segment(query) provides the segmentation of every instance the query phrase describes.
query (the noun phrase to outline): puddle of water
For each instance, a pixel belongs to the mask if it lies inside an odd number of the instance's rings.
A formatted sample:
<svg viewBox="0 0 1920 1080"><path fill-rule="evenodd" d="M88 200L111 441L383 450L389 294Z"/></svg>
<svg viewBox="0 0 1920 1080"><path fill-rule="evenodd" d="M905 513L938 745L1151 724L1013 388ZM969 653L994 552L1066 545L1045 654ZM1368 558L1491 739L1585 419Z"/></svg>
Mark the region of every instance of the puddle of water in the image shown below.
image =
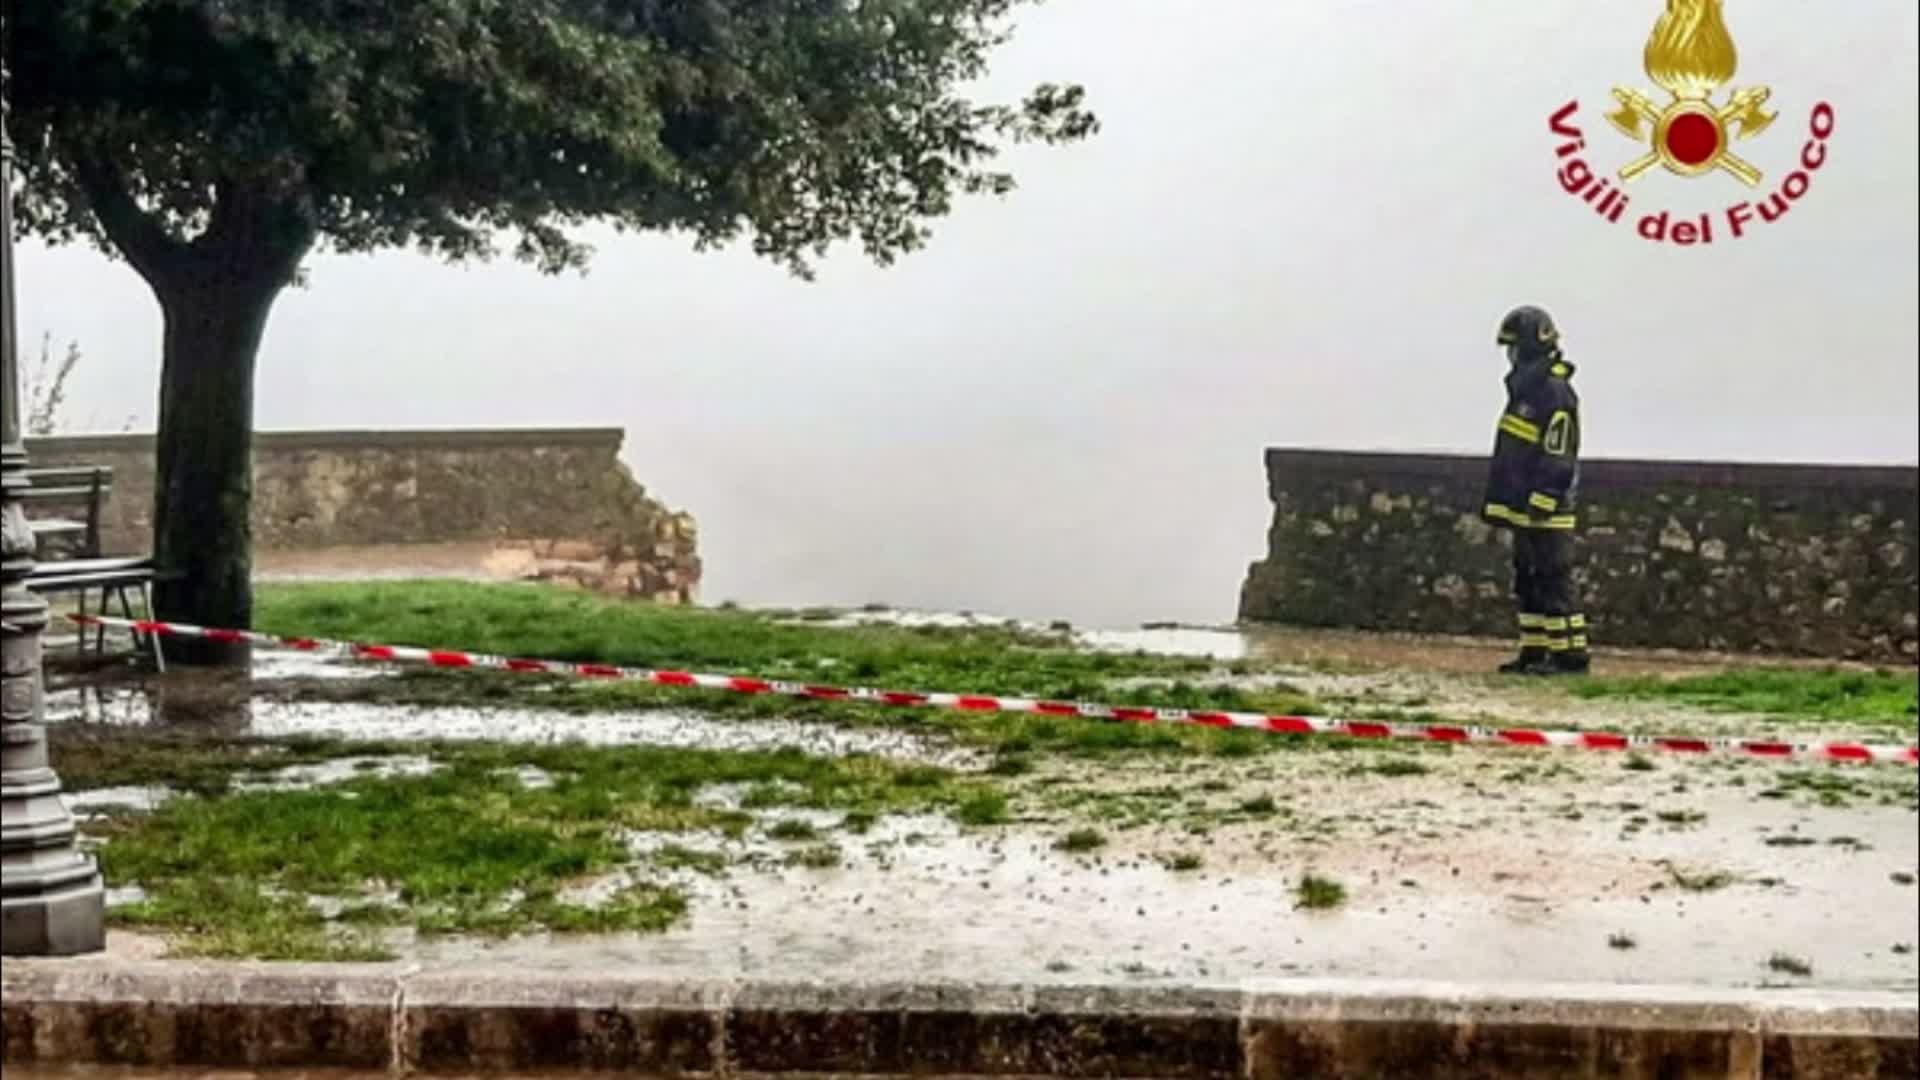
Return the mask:
<svg viewBox="0 0 1920 1080"><path fill-rule="evenodd" d="M377 890L361 895L346 897L318 894L306 894L302 898L308 907L323 918L333 920L349 909L374 905L397 909L403 907L402 896L397 890ZM278 890L267 889L262 891L271 895L288 895Z"/></svg>
<svg viewBox="0 0 1920 1080"><path fill-rule="evenodd" d="M512 768L498 770L500 775L511 775L524 789L535 790L551 788L555 781L552 774L536 766L521 764Z"/></svg>
<svg viewBox="0 0 1920 1080"><path fill-rule="evenodd" d="M889 609L869 609L836 613L832 618L823 620L794 619L798 624L837 627L884 625L906 628L935 627L949 629L1000 627L1042 631L1047 628L1040 624L967 612L935 612Z"/></svg>
<svg viewBox="0 0 1920 1080"><path fill-rule="evenodd" d="M114 811L152 812L177 793L167 785L127 785L62 793L69 810L77 820L85 821L105 816Z"/></svg>
<svg viewBox="0 0 1920 1080"><path fill-rule="evenodd" d="M332 654L260 649L254 652L250 669L255 680L291 679L338 679L347 680L391 677L399 672L395 665L353 660Z"/></svg>
<svg viewBox="0 0 1920 1080"><path fill-rule="evenodd" d="M236 781L233 786L238 791L298 790L364 778L382 778L424 776L441 767L422 755L396 755L391 756L351 756L314 763L289 766L276 770L263 780Z"/></svg>
<svg viewBox="0 0 1920 1080"><path fill-rule="evenodd" d="M1133 630L1104 630L1084 631L1076 634L1076 642L1085 647L1101 651L1133 653L1138 652L1163 656L1191 656L1223 661L1239 660L1254 655L1254 649L1246 634L1231 630L1197 627L1171 627Z"/></svg>
<svg viewBox="0 0 1920 1080"><path fill-rule="evenodd" d="M1167 983L1297 974L1505 980L1562 980L1755 986L1784 980L1766 962L1777 951L1811 962L1814 985L1904 989L1920 988L1920 961L1912 951L1920 892L1900 880L1920 863L1911 810L1880 806L1833 809L1754 799L1748 790L1698 788L1660 800L1673 778L1610 773L1577 790L1585 818L1565 821L1543 810L1569 795L1546 787L1492 797L1460 793L1425 810L1383 815L1401 827L1383 834L1361 795L1327 790L1325 810L1353 825L1332 836L1274 835L1267 824L1232 826L1198 839L1173 826L1109 832L1108 846L1085 856L1054 850L1058 827L969 830L938 817L883 818L862 836L838 830L839 814L774 811L739 840L715 834L637 834L629 840L637 854L671 844L748 860L719 876L647 865L582 887L579 902L593 902L634 880L671 882L691 895L690 921L659 936L532 936L504 941L397 938L396 948L429 962L483 959L537 967L641 966L665 973L825 977L1087 979ZM1331 912L1297 910L1292 891L1308 869L1331 876L1349 889L1346 904ZM844 863L825 870L785 864L786 853L816 842L836 845ZM766 834L775 817L808 821L823 832L819 841L782 842ZM1627 812L1601 813L1598 805L1637 798L1648 803L1645 826L1623 833ZM1655 811L1680 804L1706 815L1696 827L1662 824ZM1722 870L1734 880L1705 892L1675 883L1675 871L1695 882ZM1175 872L1161 858L1178 850L1203 856L1200 869ZM1764 841L1797 830L1821 842L1783 849ZM739 792L713 788L700 798L723 806Z"/></svg>
<svg viewBox="0 0 1920 1080"><path fill-rule="evenodd" d="M835 611L830 618L811 620L789 620L796 624L830 627L849 627L883 625L907 628L934 627L953 629L984 628L1009 628L1028 633L1058 636L1064 644L1097 651L1138 652L1168 656L1192 656L1224 660L1242 659L1253 653L1247 636L1234 629L1180 626L1154 626L1135 629L1070 629L1064 624L1051 624L972 613L932 612L896 609L864 609L855 611Z"/></svg>
<svg viewBox="0 0 1920 1080"><path fill-rule="evenodd" d="M579 743L595 746L644 745L745 751L790 748L825 757L864 754L953 768L982 768L986 756L939 739L893 729L850 729L800 721L723 719L687 711L665 710L582 713L554 710L304 702L257 699L221 704L217 728L226 733L259 737L330 737L401 741L485 741L530 744ZM162 723L155 699L166 691L163 684L157 691L125 687L85 687L48 695L49 720L123 726L147 726Z"/></svg>
<svg viewBox="0 0 1920 1080"><path fill-rule="evenodd" d="M394 777L426 775L441 767L424 757L415 755L351 756L317 763L288 766L271 771L262 778L235 781L232 786L235 791L303 790L368 777ZM62 797L77 821L88 821L116 812L150 813L180 793L168 785L128 785L63 792Z"/></svg>

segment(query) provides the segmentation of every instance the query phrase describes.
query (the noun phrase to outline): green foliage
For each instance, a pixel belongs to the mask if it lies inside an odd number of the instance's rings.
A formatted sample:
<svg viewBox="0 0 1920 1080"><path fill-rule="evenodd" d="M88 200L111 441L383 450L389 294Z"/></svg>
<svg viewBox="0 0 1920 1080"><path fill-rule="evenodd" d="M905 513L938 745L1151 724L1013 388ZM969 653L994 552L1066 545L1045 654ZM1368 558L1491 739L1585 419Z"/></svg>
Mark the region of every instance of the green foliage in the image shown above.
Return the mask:
<svg viewBox="0 0 1920 1080"><path fill-rule="evenodd" d="M1293 713L1316 711L1316 703L1283 686L1258 694L1223 685L1149 685L1110 690L1111 680L1202 676L1213 664L1202 658L1081 652L1060 638L1006 627L836 627L735 610L705 610L637 604L540 586L421 581L261 586L256 593L255 624L272 632L676 670L716 671L798 682L1015 695L1054 700ZM911 708L659 687L632 681L547 680L531 676L408 669L403 677L349 685L335 679L301 685L303 700L335 700L357 694L396 704L456 703L592 710L675 705L713 713L936 729L1010 756L996 772L1011 776L1029 765L1031 752L1061 751L1088 756L1133 752L1238 756L1277 751L1331 751L1345 747L1341 740L1173 725L1106 723L1075 718Z"/></svg>
<svg viewBox="0 0 1920 1080"><path fill-rule="evenodd" d="M370 928L406 924L426 933L509 934L543 927L555 931L658 931L686 915L686 897L672 886L639 881L595 906L560 900L561 887L636 865L622 837L625 832L712 830L736 836L753 822L748 813L696 803L695 794L709 785L753 784L763 805L845 810L872 818L884 813L943 810L963 818L979 817L982 802L1005 797L975 781L869 757L817 758L790 751L756 753L635 747L414 744L405 749L432 756L442 767L426 777L357 777L313 790L231 791L230 776L283 765L290 756L263 756L266 744L220 743L186 756L124 747L124 757L149 759L149 782L200 781L215 795L175 797L150 814L126 814L86 828L100 840L101 867L112 884L140 884L147 896L113 911L117 923L172 932L182 954L298 959L371 959L385 954ZM823 869L840 864L841 853L803 822L782 821L768 831L784 839L814 841L787 856L792 865ZM718 873L727 865L723 855L667 844L643 861L658 869ZM512 774L526 764L557 777L550 787L526 788ZM336 897L347 904L332 925L308 903L308 896ZM368 753L387 746L340 743L335 753ZM212 785L217 760L228 770Z"/></svg>
<svg viewBox="0 0 1920 1080"><path fill-rule="evenodd" d="M1100 831L1089 828L1078 828L1069 832L1055 842L1053 846L1058 850L1069 852L1088 852L1104 847L1107 842L1106 837Z"/></svg>
<svg viewBox="0 0 1920 1080"><path fill-rule="evenodd" d="M924 242L926 219L946 213L955 194L1009 191L1012 177L986 167L1006 141L1080 139L1098 129L1078 87L1041 84L1019 105L974 103L959 90L983 75L1018 0L672 3L655 0L258 0L69 0L8 5L7 96L24 179L19 226L56 242L83 238L126 257L151 281L225 257L288 276L317 237L344 253L410 246L454 260L489 256L499 231L518 235L514 253L550 272L583 265L589 251L568 230L595 218L629 229L688 231L703 248L751 233L754 250L801 273L833 243L855 239L881 263Z"/></svg>
<svg viewBox="0 0 1920 1080"><path fill-rule="evenodd" d="M1296 906L1309 910L1325 910L1338 907L1345 903L1347 896L1346 887L1337 880L1314 873L1308 873L1302 877L1295 890Z"/></svg>
<svg viewBox="0 0 1920 1080"><path fill-rule="evenodd" d="M1586 680L1571 688L1576 695L1587 698L1661 699L1712 710L1762 713L1795 722L1852 722L1912 730L1920 713L1920 680L1911 672L1811 670L1742 669L1713 674L1667 679L1652 677Z"/></svg>

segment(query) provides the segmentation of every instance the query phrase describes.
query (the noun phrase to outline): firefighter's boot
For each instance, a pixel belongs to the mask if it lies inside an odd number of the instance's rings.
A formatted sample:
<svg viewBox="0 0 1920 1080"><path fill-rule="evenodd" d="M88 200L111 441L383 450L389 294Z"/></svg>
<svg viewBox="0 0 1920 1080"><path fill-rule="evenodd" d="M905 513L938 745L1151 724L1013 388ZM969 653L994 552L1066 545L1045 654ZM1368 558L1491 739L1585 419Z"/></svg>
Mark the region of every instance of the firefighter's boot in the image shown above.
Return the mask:
<svg viewBox="0 0 1920 1080"><path fill-rule="evenodd" d="M1551 675L1587 675L1590 671L1590 656L1586 651L1578 650L1552 653L1540 674Z"/></svg>
<svg viewBox="0 0 1920 1080"><path fill-rule="evenodd" d="M1539 673L1550 661L1549 650L1542 647L1528 646L1522 648L1516 658L1498 667L1499 673L1509 675L1522 675Z"/></svg>

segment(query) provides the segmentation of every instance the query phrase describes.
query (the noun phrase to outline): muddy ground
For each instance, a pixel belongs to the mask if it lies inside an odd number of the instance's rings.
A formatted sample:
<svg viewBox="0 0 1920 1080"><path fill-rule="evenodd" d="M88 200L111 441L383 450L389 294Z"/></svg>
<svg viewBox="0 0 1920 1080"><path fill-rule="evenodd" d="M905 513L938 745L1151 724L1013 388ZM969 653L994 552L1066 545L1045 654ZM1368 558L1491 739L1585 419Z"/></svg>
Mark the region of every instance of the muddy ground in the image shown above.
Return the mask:
<svg viewBox="0 0 1920 1080"><path fill-rule="evenodd" d="M668 842L713 855L725 867L668 871L692 899L690 917L662 934L476 939L388 931L387 943L410 963L492 962L539 967L643 967L657 973L1204 983L1293 974L1920 989L1917 943L1920 784L1912 767L1809 764L1522 749L1371 746L1222 758L1139 753L1034 755L1023 775L1001 776L1014 813L1008 824L966 828L943 816L887 817L856 831L842 815L771 808L745 836L633 833L635 859ZM686 710L587 712L460 705L413 707L368 700L302 700L299 687L380 678L385 669L262 655L259 675L273 695L213 693L181 674L154 680L73 678L49 700L54 720L98 733L169 726L203 737L318 735L358 739L669 745L875 755L985 773L992 758L933 729L859 728L818 721L737 719ZM1396 708L1462 720L1687 732L1738 730L1754 718L1614 700L1584 701L1549 688L1483 678L1500 646L1281 632L1230 643L1216 631L1167 630L1085 644L1258 657L1268 666L1241 679L1283 679L1336 707ZM792 865L770 832L783 819L803 819L843 853L835 866ZM294 786L434 767L430 759L402 757L277 778ZM172 795L161 789L74 792L69 800L83 818L109 806L149 808ZM1602 663L1636 671L1713 671L1717 658L1614 654ZM116 930L112 950L159 956L165 940ZM580 899L616 891L637 870L570 884ZM1301 894L1309 874L1338 886L1338 899ZM167 696L204 705L184 712L155 707ZM740 793L714 789L701 797L723 803Z"/></svg>

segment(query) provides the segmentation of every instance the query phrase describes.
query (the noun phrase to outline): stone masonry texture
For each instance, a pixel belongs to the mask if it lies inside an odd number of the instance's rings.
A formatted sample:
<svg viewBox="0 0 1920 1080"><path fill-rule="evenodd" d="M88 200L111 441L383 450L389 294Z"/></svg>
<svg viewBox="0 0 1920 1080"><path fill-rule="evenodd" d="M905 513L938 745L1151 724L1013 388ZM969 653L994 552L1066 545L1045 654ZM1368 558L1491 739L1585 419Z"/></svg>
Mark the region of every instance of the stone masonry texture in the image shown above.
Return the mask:
<svg viewBox="0 0 1920 1080"><path fill-rule="evenodd" d="M1582 463L1580 528L1575 541L1575 581L1597 645L1744 651L1910 664L1920 660L1915 532L1920 512L1920 471L1911 466L1795 465L1593 460ZM1270 449L1265 462L1273 511L1265 559L1252 564L1239 599L1242 619L1316 627L1496 636L1514 634L1511 594L1511 534L1480 521L1487 464L1482 457Z"/></svg>
<svg viewBox="0 0 1920 1080"><path fill-rule="evenodd" d="M261 432L254 435L254 493L251 521L256 548L270 551L483 541L512 556L523 576L559 579L597 590L671 603L692 603L700 577L695 521L651 498L618 458L624 432L612 429ZM154 474L153 439L145 434L29 439L34 466L103 465L113 469L112 490L103 510L102 547L110 555L150 551Z"/></svg>
<svg viewBox="0 0 1920 1080"><path fill-rule="evenodd" d="M1205 1080L1404 1077L1653 1080L1828 1080L1911 1077L1920 1064L1920 1033L1911 996L1893 992L1775 991L1762 996L1740 989L1433 984L1375 980L1279 980L1240 987L1032 986L753 980L679 982L626 973L483 970L406 971L397 965L195 964L120 961L97 963L9 962L0 974L0 1060L8 1069L115 1066L149 1069L334 1068L416 1075L876 1076L1159 1077Z"/></svg>

